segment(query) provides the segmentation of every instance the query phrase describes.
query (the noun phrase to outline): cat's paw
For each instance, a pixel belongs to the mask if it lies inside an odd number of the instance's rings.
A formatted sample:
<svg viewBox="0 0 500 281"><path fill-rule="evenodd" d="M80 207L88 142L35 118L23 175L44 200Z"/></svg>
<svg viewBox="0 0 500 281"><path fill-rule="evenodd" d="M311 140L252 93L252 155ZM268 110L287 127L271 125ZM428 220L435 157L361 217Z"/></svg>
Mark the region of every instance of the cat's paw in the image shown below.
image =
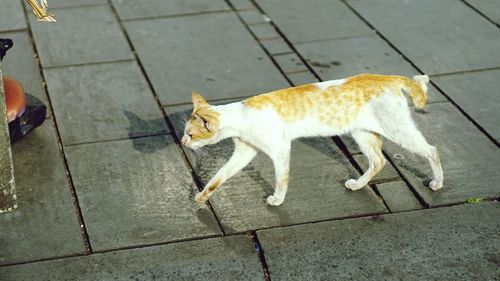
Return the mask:
<svg viewBox="0 0 500 281"><path fill-rule="evenodd" d="M355 190L361 189L364 186L360 186L355 179L350 179L345 182L345 186L346 188L354 191Z"/></svg>
<svg viewBox="0 0 500 281"><path fill-rule="evenodd" d="M271 206L278 206L282 204L284 200L284 198L279 198L273 195L272 195L267 198L266 203Z"/></svg>
<svg viewBox="0 0 500 281"><path fill-rule="evenodd" d="M195 197L195 201L200 204L201 204L205 203L208 199L208 197L204 195L204 193L202 192L200 193L198 193Z"/></svg>
<svg viewBox="0 0 500 281"><path fill-rule="evenodd" d="M429 184L429 188L434 191L436 191L442 188L443 182L441 181L435 180L437 179L433 179Z"/></svg>

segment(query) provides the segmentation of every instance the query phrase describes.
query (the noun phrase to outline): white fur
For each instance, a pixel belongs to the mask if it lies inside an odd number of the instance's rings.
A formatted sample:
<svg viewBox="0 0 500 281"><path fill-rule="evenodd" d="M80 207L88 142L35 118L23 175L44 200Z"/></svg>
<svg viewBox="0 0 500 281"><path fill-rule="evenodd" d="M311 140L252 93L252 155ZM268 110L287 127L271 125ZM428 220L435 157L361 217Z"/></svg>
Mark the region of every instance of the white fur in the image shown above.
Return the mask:
<svg viewBox="0 0 500 281"><path fill-rule="evenodd" d="M345 184L348 189L357 190L367 185L371 178L382 169L386 161L381 151L381 142L377 134L382 135L412 152L427 158L433 170L434 178L429 187L434 191L442 187L443 175L437 151L434 147L428 144L422 135L417 129L411 117L407 101L403 96L385 93L378 97L371 100L363 106L355 119L351 121L349 128L341 128L322 123L317 115L313 114L297 122L286 123L271 106L261 110L245 106L243 102L211 107L220 114L220 130L213 139L185 145L194 148L214 143L226 138L233 138L235 145L235 150L231 158L221 169L207 185L202 193L198 194L196 198L197 202L204 202L213 192L206 188L218 180L221 184L247 165L256 154L256 150L261 150L272 159L275 169L276 188L274 194L266 199L269 205L277 206L283 203L287 190L291 141L299 137L322 136L330 136L351 133L363 153L369 159L369 169L358 179L349 179ZM343 80L335 80L316 84L320 87L325 88L332 85L338 85Z"/></svg>
<svg viewBox="0 0 500 281"><path fill-rule="evenodd" d="M321 90L327 89L328 88L332 86L338 86L343 84L346 80L347 79L340 79L336 80L333 80L321 82L315 83L313 84L315 85Z"/></svg>

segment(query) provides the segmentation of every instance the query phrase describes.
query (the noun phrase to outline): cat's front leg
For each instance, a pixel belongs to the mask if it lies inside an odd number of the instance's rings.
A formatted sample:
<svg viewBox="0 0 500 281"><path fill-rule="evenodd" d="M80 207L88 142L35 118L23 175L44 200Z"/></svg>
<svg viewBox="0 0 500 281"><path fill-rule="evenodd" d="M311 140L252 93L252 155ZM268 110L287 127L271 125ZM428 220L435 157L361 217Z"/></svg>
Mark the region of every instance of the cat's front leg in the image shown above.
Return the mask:
<svg viewBox="0 0 500 281"><path fill-rule="evenodd" d="M204 188L203 191L196 195L195 198L196 202L201 203L206 202L219 186L246 166L255 156L257 152L254 147L242 141L237 138L233 138L234 144L235 146L233 154L229 160L216 174L207 184Z"/></svg>
<svg viewBox="0 0 500 281"><path fill-rule="evenodd" d="M275 189L274 194L268 197L266 201L268 205L273 206L277 206L281 205L284 201L287 192L289 177L290 148L290 145L282 147L279 152L274 153L270 156L273 162L275 170Z"/></svg>

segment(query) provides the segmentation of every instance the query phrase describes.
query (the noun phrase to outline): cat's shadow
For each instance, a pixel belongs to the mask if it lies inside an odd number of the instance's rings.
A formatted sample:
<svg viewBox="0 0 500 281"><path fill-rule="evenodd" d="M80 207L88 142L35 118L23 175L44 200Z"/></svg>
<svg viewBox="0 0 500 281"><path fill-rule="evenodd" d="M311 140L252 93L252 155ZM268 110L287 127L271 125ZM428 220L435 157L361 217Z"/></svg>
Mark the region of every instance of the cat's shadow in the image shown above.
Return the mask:
<svg viewBox="0 0 500 281"><path fill-rule="evenodd" d="M149 134L149 136L162 135L168 134L168 130L164 118L159 118L147 120L143 119L134 113L125 109L123 112L127 118L129 122L128 132L128 136L132 141L134 149L139 151L143 153L153 153L165 148L172 143L165 141L162 142L154 141L150 138L146 137L148 136L147 132L155 131L159 133L153 134Z"/></svg>

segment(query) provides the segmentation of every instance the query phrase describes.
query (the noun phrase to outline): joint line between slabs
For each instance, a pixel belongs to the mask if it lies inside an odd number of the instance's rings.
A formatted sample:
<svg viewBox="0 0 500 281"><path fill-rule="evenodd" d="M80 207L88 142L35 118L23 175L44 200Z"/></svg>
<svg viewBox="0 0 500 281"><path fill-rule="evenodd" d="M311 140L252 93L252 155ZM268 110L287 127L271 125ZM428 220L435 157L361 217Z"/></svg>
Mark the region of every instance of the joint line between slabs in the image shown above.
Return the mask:
<svg viewBox="0 0 500 281"><path fill-rule="evenodd" d="M236 9L233 5L229 0L225 0L226 3L232 10L237 16L240 21L247 30L249 33L259 45L274 65L276 68L282 75L289 84L289 85L293 85L293 84L286 74L282 68L274 58L272 54L267 50L261 41L262 40L266 40L279 38L280 37L272 38L258 38L256 34L251 30L250 26L244 19L240 14L240 11ZM271 24L269 23L262 23L265 24ZM275 28L273 24L272 27L274 27Z"/></svg>
<svg viewBox="0 0 500 281"><path fill-rule="evenodd" d="M250 235L256 252L258 256L261 263L262 268L264 276L264 281L271 281L270 273L268 267L264 251L260 242L257 235L256 231L254 230L255 231L251 231Z"/></svg>
<svg viewBox="0 0 500 281"><path fill-rule="evenodd" d="M160 111L173 139L181 153L187 167L191 172L193 181L197 187L200 192L203 187L201 180L198 177L193 166L189 160L185 151L184 150L176 133L174 124L173 123L163 109L159 98L148 75L142 62L137 53L130 37L127 31L124 27L123 23L112 2L108 0L109 5L123 33L130 48L134 55L136 61L147 83ZM214 217L223 236L226 234L220 220L210 202L206 202L211 211Z"/></svg>
<svg viewBox="0 0 500 281"><path fill-rule="evenodd" d="M92 254L93 251L86 225L81 209L78 197L69 166L62 142L60 131L54 111L51 98L48 89L47 84L40 60L38 60L37 64L43 84L43 88L45 92L48 103L48 109L50 111L56 133L57 142L61 159L62 157L67 183L69 184L71 196L78 220L83 242L85 246L85 254L87 255ZM25 5L22 5L29 36L31 41L35 56L39 58L39 53L28 16L28 13Z"/></svg>
<svg viewBox="0 0 500 281"><path fill-rule="evenodd" d="M403 59L409 63L415 69L420 73L423 74L425 73L411 60L401 51L386 37L367 20L358 12L345 0L339 0L343 3L359 18L372 29L375 30L376 34L390 46L394 50L401 55ZM460 113L476 126L477 129L482 133L495 145L500 148L499 142L491 135L476 121L462 108L449 96L439 87L431 80L430 83L432 85L446 98L451 102Z"/></svg>
<svg viewBox="0 0 500 281"><path fill-rule="evenodd" d="M495 22L495 21L482 12L471 4L466 0L461 0L464 4L487 20L491 23L495 25L496 27L500 28L500 24Z"/></svg>

